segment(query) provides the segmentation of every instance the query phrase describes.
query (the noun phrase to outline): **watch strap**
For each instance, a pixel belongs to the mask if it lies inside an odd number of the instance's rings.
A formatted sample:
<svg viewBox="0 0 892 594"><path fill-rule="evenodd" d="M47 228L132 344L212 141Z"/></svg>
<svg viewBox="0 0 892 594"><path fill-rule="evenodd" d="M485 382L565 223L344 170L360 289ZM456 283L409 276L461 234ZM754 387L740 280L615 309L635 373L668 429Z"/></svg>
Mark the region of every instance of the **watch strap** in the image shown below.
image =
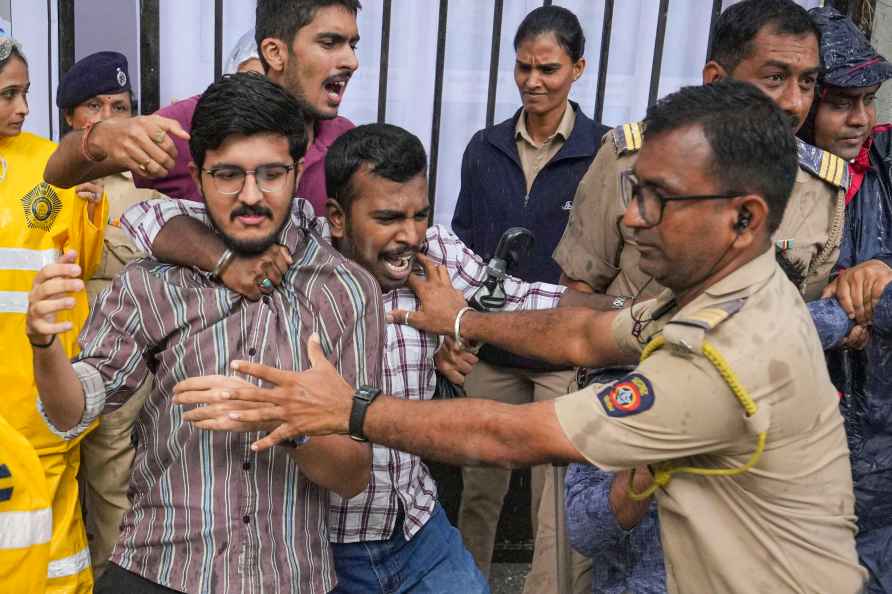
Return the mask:
<svg viewBox="0 0 892 594"><path fill-rule="evenodd" d="M367 409L377 396L381 393L381 389L366 385L361 385L356 391L353 396L348 428L348 434L353 440L364 442L368 441L363 432L363 427Z"/></svg>

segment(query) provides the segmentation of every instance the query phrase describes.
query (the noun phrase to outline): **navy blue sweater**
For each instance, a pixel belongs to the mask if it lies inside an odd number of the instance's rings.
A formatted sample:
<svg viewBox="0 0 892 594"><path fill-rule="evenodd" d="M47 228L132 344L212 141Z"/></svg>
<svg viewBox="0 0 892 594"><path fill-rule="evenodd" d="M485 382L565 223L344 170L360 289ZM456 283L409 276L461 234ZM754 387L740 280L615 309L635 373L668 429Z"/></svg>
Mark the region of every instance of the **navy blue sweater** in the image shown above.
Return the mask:
<svg viewBox="0 0 892 594"><path fill-rule="evenodd" d="M521 109L511 118L492 127L478 131L471 139L464 153L461 172L461 188L452 223L453 231L475 252L486 260L492 256L503 232L510 227L522 226L531 230L536 237L532 252L510 273L526 281L558 283L561 271L552 255L563 234L578 184L595 157L602 137L609 129L587 117L574 102L570 102L576 116L573 130L559 151L538 174L528 195L515 138L516 125ZM521 358L486 346L481 352L481 358L493 364L543 370L552 368L543 363Z"/></svg>

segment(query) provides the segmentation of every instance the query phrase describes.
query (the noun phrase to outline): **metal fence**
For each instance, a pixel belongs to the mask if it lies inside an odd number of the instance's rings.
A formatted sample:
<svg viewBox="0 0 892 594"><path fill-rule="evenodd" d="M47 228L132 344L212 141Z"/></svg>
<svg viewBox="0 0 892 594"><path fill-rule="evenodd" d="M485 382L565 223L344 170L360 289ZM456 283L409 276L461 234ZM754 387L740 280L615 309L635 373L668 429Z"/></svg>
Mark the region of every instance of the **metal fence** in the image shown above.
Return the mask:
<svg viewBox="0 0 892 594"><path fill-rule="evenodd" d="M144 114L151 113L158 109L160 101L159 74L159 0L139 0L140 53L140 111ZM438 20L436 40L436 58L430 142L429 192L432 206L436 195L447 35L447 25L449 14L449 0L438 0ZM601 33L594 113L595 120L601 120L603 115L613 27L615 0L605 0L602 23L584 23L587 28L600 26ZM493 0L492 31L485 122L488 127L494 123L504 7L504 0ZM75 60L74 20L75 0L47 0L48 12L52 3L57 1L58 21L58 74L65 72ZM377 102L377 120L382 123L387 117L388 70L391 29L392 0L366 0L382 2L379 84ZM658 13L648 96L650 105L660 96L660 78L670 1L683 2L687 0L653 0ZM214 76L221 77L223 64L223 24L224 0L214 0ZM723 0L711 0L710 33L723 6ZM838 0L844 9L854 11L857 3ZM543 0L543 5L551 5L553 0Z"/></svg>
<svg viewBox="0 0 892 594"><path fill-rule="evenodd" d="M159 109L159 0L140 0L140 111L145 115ZM442 108L449 0L439 0L437 33L436 64L430 144L429 193L432 206L435 199L439 151L440 125ZM504 0L493 0L493 20L488 89L486 103L486 125L490 126L494 123L501 40ZM74 8L75 0L58 0L59 76L73 64L75 55ZM603 114L615 0L606 0L603 20L594 117L599 121ZM383 4L377 118L380 123L386 121L387 90L392 0L381 0ZM657 31L650 80L649 102L653 103L659 95L660 73L664 48L669 0L659 0ZM223 59L223 0L214 0L214 72L217 79L222 75ZM712 0L711 23L722 10L722 0ZM552 5L552 0L544 0L543 5ZM47 0L48 6L54 0Z"/></svg>

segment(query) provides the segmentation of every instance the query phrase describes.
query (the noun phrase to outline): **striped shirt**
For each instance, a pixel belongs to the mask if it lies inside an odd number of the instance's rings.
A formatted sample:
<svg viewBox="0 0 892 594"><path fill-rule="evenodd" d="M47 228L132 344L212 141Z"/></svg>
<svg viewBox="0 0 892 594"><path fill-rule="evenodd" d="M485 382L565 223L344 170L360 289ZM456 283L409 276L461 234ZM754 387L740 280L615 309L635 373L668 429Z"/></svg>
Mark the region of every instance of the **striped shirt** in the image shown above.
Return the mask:
<svg viewBox="0 0 892 594"><path fill-rule="evenodd" d="M81 423L63 436L73 438L99 414L119 407L142 383L149 371L156 375L152 391L136 421L137 451L130 483L131 507L122 520L122 531L111 561L156 583L192 594L272 594L328 592L336 585L327 532L328 492L307 480L284 447L254 454L248 446L261 435L203 431L181 420L188 407L171 405L173 385L189 377L229 373L230 360L245 359L290 371L310 368L305 345L312 331L319 334L324 350L348 382L379 384L384 321L379 286L369 274L344 258L316 234L288 221L279 239L292 252L294 261L279 288L259 301L250 301L220 285L202 271L141 260L131 263L101 296L81 336L82 350L73 366L85 390L86 409Z"/></svg>
<svg viewBox="0 0 892 594"><path fill-rule="evenodd" d="M339 543L386 540L392 536L400 505L404 511L403 532L407 541L429 521L437 500L436 484L428 469L418 456L373 444L373 470L368 489L347 501L332 493L329 514L329 534L332 542ZM434 355L442 342L438 336L422 332L408 326L387 324L383 366L384 382L382 388L388 394L412 400L432 399L436 386ZM424 251L433 261L446 266L454 287L470 298L486 279L486 264L449 230L441 226L432 226L427 231ZM150 253L153 241L165 223L176 216L187 215L208 222L203 204L177 200L153 200L135 205L124 214L122 225L140 248ZM505 286L507 297L506 310L555 308L565 287L543 283L529 283L507 276ZM330 229L326 218L315 219L310 206L298 198L294 203L293 218L300 226L312 226L323 238L330 239ZM408 287L401 287L383 295L384 311L418 309L418 299Z"/></svg>

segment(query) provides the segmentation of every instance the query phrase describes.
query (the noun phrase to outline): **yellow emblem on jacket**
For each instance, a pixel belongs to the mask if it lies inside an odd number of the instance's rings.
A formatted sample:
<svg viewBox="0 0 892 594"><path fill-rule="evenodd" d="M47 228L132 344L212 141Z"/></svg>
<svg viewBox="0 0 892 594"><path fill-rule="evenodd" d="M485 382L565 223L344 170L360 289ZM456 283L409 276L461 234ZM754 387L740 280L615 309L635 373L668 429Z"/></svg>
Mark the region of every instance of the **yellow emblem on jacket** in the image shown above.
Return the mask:
<svg viewBox="0 0 892 594"><path fill-rule="evenodd" d="M55 190L45 182L41 182L25 195L21 200L24 210L26 222L29 228L36 228L46 231L50 230L56 218L62 209L62 202Z"/></svg>

